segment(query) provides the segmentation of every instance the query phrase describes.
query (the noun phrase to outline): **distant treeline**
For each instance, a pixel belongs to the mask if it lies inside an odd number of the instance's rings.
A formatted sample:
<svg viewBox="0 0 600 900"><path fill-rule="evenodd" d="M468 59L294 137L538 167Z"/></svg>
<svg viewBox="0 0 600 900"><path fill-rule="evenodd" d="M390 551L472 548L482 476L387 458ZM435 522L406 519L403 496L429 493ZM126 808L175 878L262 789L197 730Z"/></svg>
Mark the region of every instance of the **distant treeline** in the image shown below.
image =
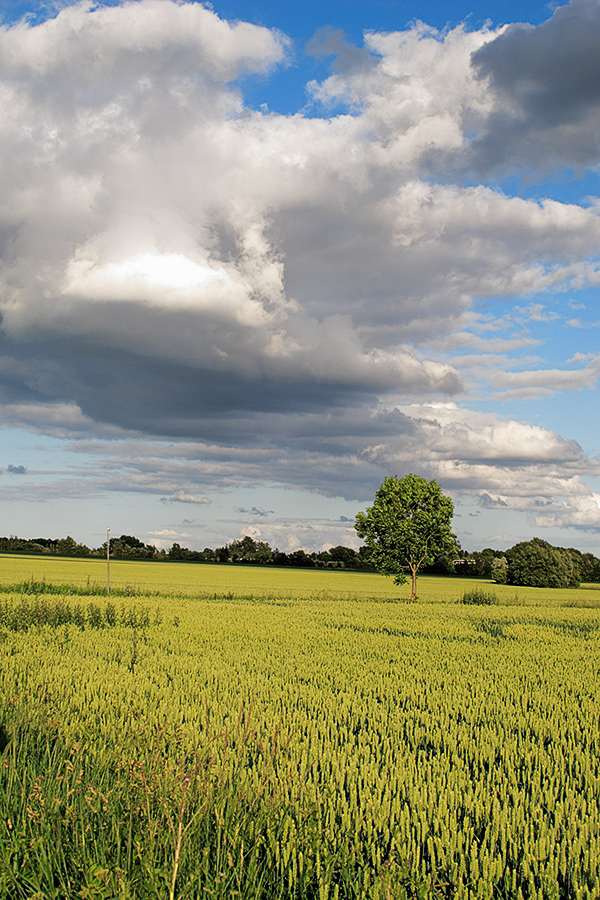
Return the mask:
<svg viewBox="0 0 600 900"><path fill-rule="evenodd" d="M424 573L489 578L501 583L564 587L573 586L581 582L600 582L600 559L590 553L583 553L577 549L555 547L537 537L530 541L517 544L505 551L488 548L481 551L470 552L457 547L455 553L439 558L432 564L422 569ZM110 539L110 558L123 559L280 566L308 568L334 568L373 571L368 548L363 546L357 550L340 545L318 552L307 552L301 549L287 553L248 536L215 549L191 550L175 542L168 550L156 548L129 534ZM0 552L79 557L106 557L106 543L94 549L78 543L70 536L59 539L38 538L25 539L13 536L0 538Z"/></svg>
<svg viewBox="0 0 600 900"><path fill-rule="evenodd" d="M287 553L270 547L268 543L254 540L250 535L215 549L191 550L175 542L169 550L159 549L130 535L110 539L110 558L123 559L194 562L199 563L229 563L316 568L343 568L365 570L372 570L366 546L357 551L352 548L337 546L325 551L308 553L301 549ZM70 536L60 539L37 538L25 539L13 536L0 538L0 552L50 555L76 557L106 557L106 541L99 548L91 548L77 542Z"/></svg>

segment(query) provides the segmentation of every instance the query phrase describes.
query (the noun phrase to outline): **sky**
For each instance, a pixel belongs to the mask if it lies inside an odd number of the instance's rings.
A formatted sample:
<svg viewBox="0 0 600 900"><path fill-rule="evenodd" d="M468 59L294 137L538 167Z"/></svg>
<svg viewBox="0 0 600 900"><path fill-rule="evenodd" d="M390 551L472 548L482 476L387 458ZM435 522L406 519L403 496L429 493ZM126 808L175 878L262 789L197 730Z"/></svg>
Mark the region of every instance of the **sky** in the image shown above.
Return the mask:
<svg viewBox="0 0 600 900"><path fill-rule="evenodd" d="M269 0L86 2L4 0L0 14L0 533L32 538L70 536L99 547L107 534L132 534L157 546L215 547L248 534L286 551L360 545L352 525L386 475L414 473L437 481L455 504L454 528L464 549L505 548L533 536L600 555L600 421L597 388L600 370L600 2L413 2L334 0L305 5Z"/></svg>

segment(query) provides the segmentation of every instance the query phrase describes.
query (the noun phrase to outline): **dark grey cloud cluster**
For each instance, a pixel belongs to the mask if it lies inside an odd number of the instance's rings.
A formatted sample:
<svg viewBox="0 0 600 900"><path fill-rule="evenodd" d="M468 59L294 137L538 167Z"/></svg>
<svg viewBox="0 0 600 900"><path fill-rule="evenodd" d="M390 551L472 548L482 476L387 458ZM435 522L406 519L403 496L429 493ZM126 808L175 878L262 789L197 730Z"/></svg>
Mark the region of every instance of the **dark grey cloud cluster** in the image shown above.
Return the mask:
<svg viewBox="0 0 600 900"><path fill-rule="evenodd" d="M489 79L499 98L497 108L487 120L483 136L475 144L477 163L487 166L506 166L516 164L537 168L541 164L580 167L598 163L600 156L600 4L595 0L573 0L567 5L558 7L550 19L536 27L518 24L512 25L473 54L473 64L480 77Z"/></svg>

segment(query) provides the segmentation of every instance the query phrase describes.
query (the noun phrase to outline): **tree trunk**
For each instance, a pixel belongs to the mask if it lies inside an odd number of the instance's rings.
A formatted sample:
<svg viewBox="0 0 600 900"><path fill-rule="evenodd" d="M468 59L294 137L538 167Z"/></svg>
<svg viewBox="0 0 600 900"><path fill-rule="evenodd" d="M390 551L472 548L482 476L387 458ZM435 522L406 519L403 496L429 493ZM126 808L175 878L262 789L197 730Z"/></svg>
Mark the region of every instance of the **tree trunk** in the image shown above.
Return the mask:
<svg viewBox="0 0 600 900"><path fill-rule="evenodd" d="M412 577L412 585L411 602L415 602L416 598L417 573L417 567L411 567Z"/></svg>

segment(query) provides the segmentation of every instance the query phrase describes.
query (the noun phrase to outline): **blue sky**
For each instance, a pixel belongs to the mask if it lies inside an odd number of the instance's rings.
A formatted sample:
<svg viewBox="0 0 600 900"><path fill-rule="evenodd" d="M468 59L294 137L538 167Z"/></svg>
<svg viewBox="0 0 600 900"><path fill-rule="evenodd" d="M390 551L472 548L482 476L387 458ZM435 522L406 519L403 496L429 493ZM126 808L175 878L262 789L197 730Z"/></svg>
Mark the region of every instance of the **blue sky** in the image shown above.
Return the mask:
<svg viewBox="0 0 600 900"><path fill-rule="evenodd" d="M599 0L575 0L569 4L333 2L312 5L228 2L211 6L170 0L139 0L130 3L6 2L0 15L0 89L6 114L0 126L0 532L32 537L66 535L97 547L106 533L130 533L158 545L216 546L249 533L285 550L357 543L351 523L386 475L413 472L439 481L456 503L455 529L465 548L506 547L536 534L556 544L600 552L600 430L596 387L600 373L600 62Z"/></svg>

